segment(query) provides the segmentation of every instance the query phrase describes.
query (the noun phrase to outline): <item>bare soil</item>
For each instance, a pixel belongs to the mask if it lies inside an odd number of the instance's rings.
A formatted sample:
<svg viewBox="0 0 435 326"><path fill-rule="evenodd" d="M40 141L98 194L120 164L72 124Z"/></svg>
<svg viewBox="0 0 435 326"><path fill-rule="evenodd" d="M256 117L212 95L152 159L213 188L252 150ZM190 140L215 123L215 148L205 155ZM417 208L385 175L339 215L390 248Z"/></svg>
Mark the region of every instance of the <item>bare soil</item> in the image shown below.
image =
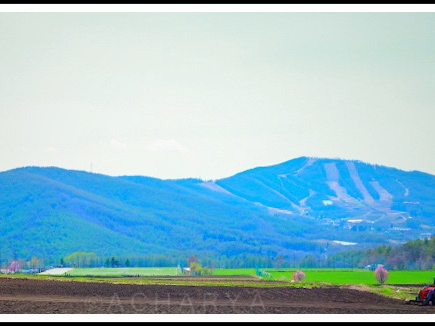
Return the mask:
<svg viewBox="0 0 435 326"><path fill-rule="evenodd" d="M9 278L0 278L0 314L30 313L43 314L47 313L92 314L125 313L129 314L146 313L217 313L238 314L242 313L303 314L323 314L327 313L342 314L408 314L435 313L435 306L414 306L402 301L363 291L334 287L309 289L291 288L271 288L200 286L154 285L115 284L105 283Z"/></svg>

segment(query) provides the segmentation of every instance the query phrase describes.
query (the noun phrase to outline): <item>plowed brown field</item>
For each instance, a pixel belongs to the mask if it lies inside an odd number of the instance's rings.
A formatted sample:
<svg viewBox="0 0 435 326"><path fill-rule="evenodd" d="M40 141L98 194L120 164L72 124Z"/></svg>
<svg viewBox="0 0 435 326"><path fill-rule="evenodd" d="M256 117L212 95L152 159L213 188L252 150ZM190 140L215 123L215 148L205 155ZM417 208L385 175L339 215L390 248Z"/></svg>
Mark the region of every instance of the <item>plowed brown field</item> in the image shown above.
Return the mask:
<svg viewBox="0 0 435 326"><path fill-rule="evenodd" d="M435 306L412 306L400 300L393 299L367 292L337 287L307 289L293 288L265 288L214 286L145 285L121 284L86 282L8 278L0 278L0 313L78 313L82 314L109 313L238 313L309 314L328 313L342 314L367 313L392 314L435 313Z"/></svg>

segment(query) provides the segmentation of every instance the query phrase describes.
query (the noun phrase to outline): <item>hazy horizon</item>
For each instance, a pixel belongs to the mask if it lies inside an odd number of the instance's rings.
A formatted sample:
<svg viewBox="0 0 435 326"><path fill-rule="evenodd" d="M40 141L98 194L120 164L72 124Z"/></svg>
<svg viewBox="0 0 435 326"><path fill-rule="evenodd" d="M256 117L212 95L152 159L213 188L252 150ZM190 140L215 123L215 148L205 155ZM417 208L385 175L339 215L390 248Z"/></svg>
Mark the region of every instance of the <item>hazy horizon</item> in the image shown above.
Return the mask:
<svg viewBox="0 0 435 326"><path fill-rule="evenodd" d="M204 181L214 181L227 178L232 177L240 173L244 172L258 168L265 168L274 166L278 165L294 160L301 158L308 158L318 160L338 160L358 162L366 164L374 165L380 167L396 169L407 172L420 172L435 176L435 174L430 173L418 170L406 170L391 166L358 160L327 157L300 156L282 162L278 162L266 165L262 165L250 167L240 171L236 171L235 173L218 178L208 178L194 177L168 178L164 178L156 177L149 175L131 173L133 174L118 174L120 175L102 173L97 171L82 169L68 169L58 166L49 166L51 165L41 166L35 165L23 166L1 171L0 173L9 171L17 169L34 168L57 168L72 171L91 173L113 177L135 176L148 177L164 180L194 179L200 179Z"/></svg>
<svg viewBox="0 0 435 326"><path fill-rule="evenodd" d="M184 178L219 179L252 168L277 164L302 156L356 160L410 171L415 170L435 174L435 132L434 128L435 78L435 13L0 13L0 131L1 171L28 166L55 166L67 169L90 171L111 176L141 175L166 179Z"/></svg>

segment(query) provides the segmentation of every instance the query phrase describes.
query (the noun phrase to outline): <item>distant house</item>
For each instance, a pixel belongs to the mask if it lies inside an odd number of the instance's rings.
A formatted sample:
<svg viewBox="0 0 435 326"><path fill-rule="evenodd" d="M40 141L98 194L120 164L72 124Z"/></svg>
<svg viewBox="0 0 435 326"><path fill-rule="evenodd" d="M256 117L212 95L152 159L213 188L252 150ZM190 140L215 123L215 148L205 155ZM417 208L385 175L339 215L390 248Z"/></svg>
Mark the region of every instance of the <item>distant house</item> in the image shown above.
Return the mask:
<svg viewBox="0 0 435 326"><path fill-rule="evenodd" d="M357 245L357 243L355 242L347 242L338 240L334 240L331 242L345 246L350 246Z"/></svg>
<svg viewBox="0 0 435 326"><path fill-rule="evenodd" d="M430 233L421 233L419 237L419 239L424 240L426 239L431 240L431 239L433 235Z"/></svg>
<svg viewBox="0 0 435 326"><path fill-rule="evenodd" d="M364 222L363 221L362 219L350 219L346 221L351 224L352 224Z"/></svg>
<svg viewBox="0 0 435 326"><path fill-rule="evenodd" d="M398 227L395 227L391 228L395 231L407 232L412 230L410 228Z"/></svg>
<svg viewBox="0 0 435 326"><path fill-rule="evenodd" d="M22 270L21 273L26 274L36 274L40 272L40 270L38 269L24 269L26 270Z"/></svg>
<svg viewBox="0 0 435 326"><path fill-rule="evenodd" d="M376 270L377 267L384 267L384 265L383 264L379 264L373 263L375 264L370 264L363 267L363 269L368 270L372 270L372 271Z"/></svg>
<svg viewBox="0 0 435 326"><path fill-rule="evenodd" d="M357 225L358 225L364 221L361 219L350 219L346 221L348 229L349 228L351 228Z"/></svg>
<svg viewBox="0 0 435 326"><path fill-rule="evenodd" d="M353 231L365 231L368 227L366 222L362 219L350 219L346 221L346 227Z"/></svg>
<svg viewBox="0 0 435 326"><path fill-rule="evenodd" d="M187 268L183 268L183 275L192 275L191 270L189 267L185 267Z"/></svg>

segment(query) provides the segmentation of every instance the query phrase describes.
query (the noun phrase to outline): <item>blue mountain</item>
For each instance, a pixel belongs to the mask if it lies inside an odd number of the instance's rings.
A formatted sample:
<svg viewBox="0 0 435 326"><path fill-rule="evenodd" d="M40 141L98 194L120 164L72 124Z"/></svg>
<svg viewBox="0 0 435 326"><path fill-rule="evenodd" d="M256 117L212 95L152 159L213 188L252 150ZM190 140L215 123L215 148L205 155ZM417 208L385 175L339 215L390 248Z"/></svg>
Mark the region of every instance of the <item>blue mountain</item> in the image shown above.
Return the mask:
<svg viewBox="0 0 435 326"><path fill-rule="evenodd" d="M76 251L94 252L99 255L138 256L158 254L171 256L196 254L209 257L249 255L253 256L328 255L346 249L367 248L386 243L399 244L435 231L435 176L415 171L411 172L355 161L301 157L277 165L252 169L215 182L196 179L167 180L138 176L111 177L99 174L67 170L54 167L26 167L0 173L0 250L3 256L16 256L27 258L33 256L58 258Z"/></svg>

